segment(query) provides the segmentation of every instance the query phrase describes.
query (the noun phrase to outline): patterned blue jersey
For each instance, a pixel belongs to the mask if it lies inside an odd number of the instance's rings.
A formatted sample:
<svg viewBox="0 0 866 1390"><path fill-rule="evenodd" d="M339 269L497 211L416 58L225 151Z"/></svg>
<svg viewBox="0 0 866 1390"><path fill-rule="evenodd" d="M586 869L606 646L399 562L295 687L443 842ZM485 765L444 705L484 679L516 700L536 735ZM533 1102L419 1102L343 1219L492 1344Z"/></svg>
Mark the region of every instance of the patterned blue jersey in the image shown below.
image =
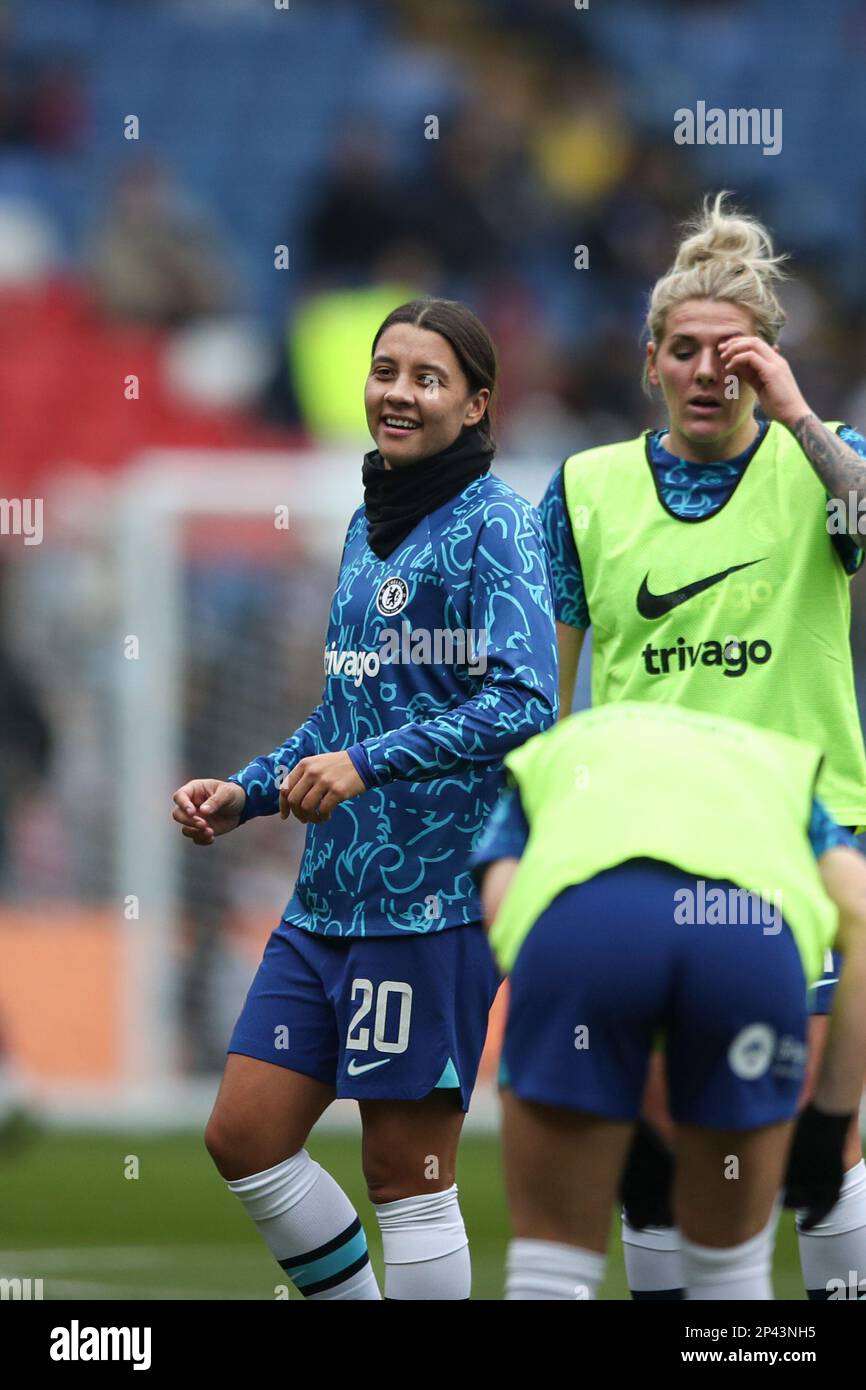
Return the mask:
<svg viewBox="0 0 866 1390"><path fill-rule="evenodd" d="M649 455L658 490L666 507L677 516L687 520L699 520L714 515L729 499L765 435L769 423L764 421L754 442L742 453L733 459L711 464L698 464L682 460L663 447L660 442L667 429L660 429L650 436ZM546 538L551 553L556 617L562 623L580 629L589 628L591 621L585 595L582 571L565 503L562 466L554 475L539 506ZM863 561L864 553L850 536L834 533L829 538L836 548L847 573L853 575ZM848 426L839 429L840 437L866 459L866 438Z"/></svg>
<svg viewBox="0 0 866 1390"><path fill-rule="evenodd" d="M420 522L390 556L381 560L368 545L365 507L358 508L349 525L325 643L323 699L306 721L272 754L257 758L233 777L247 792L244 820L279 811L279 783L303 756L347 750L369 790L339 805L326 823L309 823L299 877L282 922L324 934L377 936L436 931L481 920L480 902L466 862L502 786L502 760L509 751L556 722L557 704L557 653L548 557L537 511L502 480L488 473Z"/></svg>

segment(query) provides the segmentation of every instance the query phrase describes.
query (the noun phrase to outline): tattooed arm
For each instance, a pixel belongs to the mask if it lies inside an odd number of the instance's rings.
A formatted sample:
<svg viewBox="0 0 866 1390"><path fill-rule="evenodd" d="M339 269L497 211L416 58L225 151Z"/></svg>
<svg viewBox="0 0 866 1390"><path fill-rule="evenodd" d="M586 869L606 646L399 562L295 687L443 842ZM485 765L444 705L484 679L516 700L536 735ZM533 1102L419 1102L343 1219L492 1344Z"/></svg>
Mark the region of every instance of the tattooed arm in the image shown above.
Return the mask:
<svg viewBox="0 0 866 1390"><path fill-rule="evenodd" d="M846 530L855 546L866 552L866 534L858 529L858 518L866 524L866 462L857 451L826 427L811 410L800 391L790 366L777 348L756 336L734 335L719 344L719 354L726 372L731 372L754 392L765 414L788 428L797 439L832 500L839 501L838 511L846 517Z"/></svg>
<svg viewBox="0 0 866 1390"><path fill-rule="evenodd" d="M857 452L826 426L812 412L804 415L789 427L824 484L831 499L838 499L842 504L842 513L850 520L846 531L860 548L866 550L866 533L861 533L857 524L858 515L866 514L866 462Z"/></svg>

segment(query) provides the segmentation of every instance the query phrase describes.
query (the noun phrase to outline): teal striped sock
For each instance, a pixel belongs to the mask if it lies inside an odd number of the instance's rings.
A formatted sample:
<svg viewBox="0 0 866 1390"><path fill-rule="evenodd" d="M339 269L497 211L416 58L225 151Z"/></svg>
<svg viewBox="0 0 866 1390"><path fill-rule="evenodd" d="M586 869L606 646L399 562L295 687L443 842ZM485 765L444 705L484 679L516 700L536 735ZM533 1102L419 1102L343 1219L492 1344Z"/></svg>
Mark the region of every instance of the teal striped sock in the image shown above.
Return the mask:
<svg viewBox="0 0 866 1390"><path fill-rule="evenodd" d="M380 1293L369 1260L366 1238L355 1208L333 1178L303 1150L275 1167L226 1184L239 1198L277 1261L304 1297L319 1300L380 1300Z"/></svg>
<svg viewBox="0 0 866 1390"><path fill-rule="evenodd" d="M306 1297L322 1294L338 1286L369 1265L366 1237L357 1215L345 1230L326 1243L301 1255L278 1260L282 1267L301 1293Z"/></svg>

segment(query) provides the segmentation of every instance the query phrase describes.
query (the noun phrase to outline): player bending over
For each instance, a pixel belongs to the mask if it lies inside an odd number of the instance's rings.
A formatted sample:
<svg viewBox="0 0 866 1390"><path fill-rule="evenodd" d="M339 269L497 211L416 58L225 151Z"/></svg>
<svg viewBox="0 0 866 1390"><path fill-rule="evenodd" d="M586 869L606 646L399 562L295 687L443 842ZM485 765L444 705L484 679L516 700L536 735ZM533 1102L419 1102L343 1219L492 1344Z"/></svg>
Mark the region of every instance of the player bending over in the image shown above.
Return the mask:
<svg viewBox="0 0 866 1390"><path fill-rule="evenodd" d="M737 721L669 706L624 702L575 716L518 749L505 761L514 779L474 856L495 954L512 981L503 1055L503 1136L507 1192L514 1233L508 1255L506 1299L594 1298L603 1276L612 1208L639 1113L649 1059L661 1039L676 1131L673 1212L681 1234L684 1287L691 1299L770 1299L770 1274L780 1187L808 1230L827 1217L842 1187L845 1134L858 1108L866 1059L866 860L812 796L822 757L814 746ZM833 944L845 960L813 1101L800 1117L785 1178L806 1057L807 986L820 975L825 950Z"/></svg>

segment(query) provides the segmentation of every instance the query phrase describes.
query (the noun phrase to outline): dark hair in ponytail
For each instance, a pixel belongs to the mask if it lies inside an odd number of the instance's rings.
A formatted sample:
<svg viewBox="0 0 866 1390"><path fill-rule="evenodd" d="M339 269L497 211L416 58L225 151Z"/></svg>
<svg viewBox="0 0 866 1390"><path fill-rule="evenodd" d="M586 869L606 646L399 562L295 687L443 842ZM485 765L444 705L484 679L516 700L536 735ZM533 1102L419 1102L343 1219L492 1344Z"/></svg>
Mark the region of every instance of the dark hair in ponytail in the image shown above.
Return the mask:
<svg viewBox="0 0 866 1390"><path fill-rule="evenodd" d="M381 324L374 338L371 353L375 353L378 342L385 331L394 324L407 323L438 333L449 342L458 360L473 394L484 388L489 389L490 397L487 408L476 428L480 437L493 446L491 411L493 407L496 377L496 358L494 346L489 334L479 319L466 305L458 301L434 297L423 297L404 304L394 309Z"/></svg>

